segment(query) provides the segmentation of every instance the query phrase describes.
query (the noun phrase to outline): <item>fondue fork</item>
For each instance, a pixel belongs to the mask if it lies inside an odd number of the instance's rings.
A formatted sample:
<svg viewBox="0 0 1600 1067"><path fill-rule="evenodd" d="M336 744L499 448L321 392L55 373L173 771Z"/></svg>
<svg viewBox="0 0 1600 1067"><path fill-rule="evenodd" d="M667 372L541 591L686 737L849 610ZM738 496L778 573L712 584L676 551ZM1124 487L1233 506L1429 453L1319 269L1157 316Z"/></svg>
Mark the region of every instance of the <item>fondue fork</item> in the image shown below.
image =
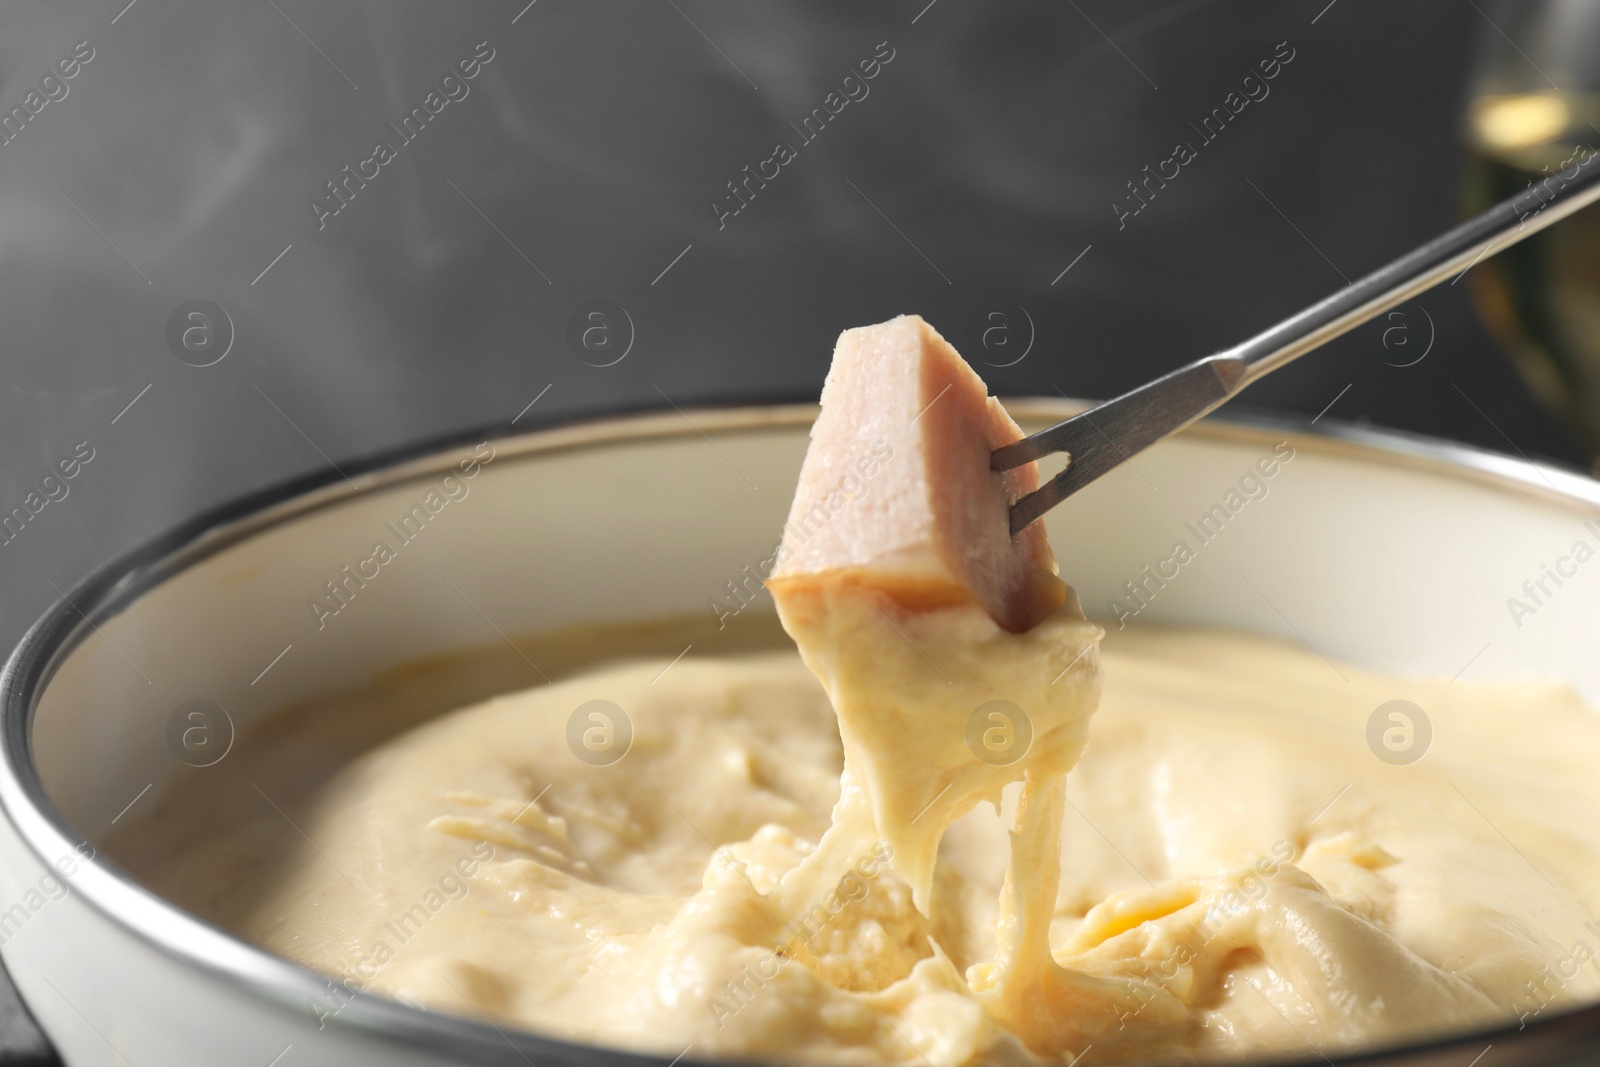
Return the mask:
<svg viewBox="0 0 1600 1067"><path fill-rule="evenodd" d="M1010 507L1010 526L1013 536L1070 495L1148 447L1211 412L1262 377L1449 278L1600 199L1600 154L1582 147L1573 154L1586 156L1285 320L1234 347L1179 368L1114 399L993 452L992 467L999 472L1057 453L1067 454L1067 468Z"/></svg>

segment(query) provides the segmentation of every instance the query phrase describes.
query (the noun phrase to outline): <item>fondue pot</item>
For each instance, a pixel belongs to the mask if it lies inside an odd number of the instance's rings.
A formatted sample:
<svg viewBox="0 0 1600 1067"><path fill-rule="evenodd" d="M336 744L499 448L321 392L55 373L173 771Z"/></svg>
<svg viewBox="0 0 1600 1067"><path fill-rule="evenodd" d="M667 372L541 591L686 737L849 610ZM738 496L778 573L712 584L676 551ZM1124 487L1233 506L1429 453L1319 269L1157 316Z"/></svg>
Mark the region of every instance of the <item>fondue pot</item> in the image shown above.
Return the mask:
<svg viewBox="0 0 1600 1067"><path fill-rule="evenodd" d="M105 566L71 590L30 629L0 674L0 954L32 1012L71 1067L305 1067L667 1064L670 1060L559 1040L482 1018L439 1014L343 987L200 920L141 885L106 855L105 837L180 775L229 774L228 752L276 709L424 658L580 623L610 623L730 610L729 591L772 553L799 473L814 404L656 413L566 422L512 435L499 431L377 459L244 498ZM1576 542L1600 548L1600 483L1565 471L1414 437L1343 427L1212 420L1194 425L1079 493L1045 518L1060 565L1090 614L1110 627L1194 622L1276 635L1363 668L1470 680L1560 675L1600 707L1600 562L1576 562ZM1600 1006L1529 1020L1525 1026L1350 1057L1376 1064L1465 1067L1492 1044L1490 1067L1568 1062L1600 1048ZM1006 406L1030 433L1076 410L1061 401L1021 400ZM749 593L751 610L771 611L766 595Z"/></svg>

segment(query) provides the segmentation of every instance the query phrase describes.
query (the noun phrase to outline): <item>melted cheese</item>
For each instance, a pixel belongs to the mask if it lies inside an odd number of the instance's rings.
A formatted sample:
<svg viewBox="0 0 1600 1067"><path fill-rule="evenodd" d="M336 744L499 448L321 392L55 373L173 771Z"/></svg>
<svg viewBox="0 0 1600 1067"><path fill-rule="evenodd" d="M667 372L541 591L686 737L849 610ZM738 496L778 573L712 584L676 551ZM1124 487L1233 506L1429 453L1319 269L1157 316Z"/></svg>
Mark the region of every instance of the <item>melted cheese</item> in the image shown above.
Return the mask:
<svg viewBox="0 0 1600 1067"><path fill-rule="evenodd" d="M230 774L196 780L157 803L108 850L165 894L246 938L360 990L578 1040L655 1052L841 1064L1071 1061L1088 1049L1095 1063L1334 1054L1543 1015L1599 994L1600 800L1600 719L1560 684L1451 684L1371 675L1271 641L1198 629L1112 634L1096 652L1097 628L1066 611L1023 634L1003 633L973 606L907 616L845 588L801 632L815 677L793 652L618 662L458 710L405 731L330 772L307 763L333 730L391 714L418 683L321 705L268 739L248 738ZM1432 720L1433 745L1422 760L1402 767L1378 759L1365 740L1372 710L1396 697L1416 702ZM604 766L569 743L574 715L597 699L624 709L633 735L625 756ZM980 716L976 750L968 743L971 716L997 689L1031 719L1030 749L1007 764L1005 722ZM306 1010L333 1016L349 992L336 992ZM272 793L294 824L261 801L246 780ZM1102 671L1106 693L1090 729Z"/></svg>

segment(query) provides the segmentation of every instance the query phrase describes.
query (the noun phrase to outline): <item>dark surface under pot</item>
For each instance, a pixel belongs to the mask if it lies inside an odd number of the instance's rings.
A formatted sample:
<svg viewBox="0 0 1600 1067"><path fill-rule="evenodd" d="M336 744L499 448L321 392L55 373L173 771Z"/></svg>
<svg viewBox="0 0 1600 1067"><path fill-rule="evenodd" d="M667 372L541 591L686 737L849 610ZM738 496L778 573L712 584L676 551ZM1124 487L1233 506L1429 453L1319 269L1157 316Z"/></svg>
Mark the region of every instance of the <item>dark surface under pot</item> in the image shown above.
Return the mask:
<svg viewBox="0 0 1600 1067"><path fill-rule="evenodd" d="M0 1064L17 1067L54 1067L61 1062L53 1053L22 1003L4 970L0 967L0 975L5 977L0 984Z"/></svg>

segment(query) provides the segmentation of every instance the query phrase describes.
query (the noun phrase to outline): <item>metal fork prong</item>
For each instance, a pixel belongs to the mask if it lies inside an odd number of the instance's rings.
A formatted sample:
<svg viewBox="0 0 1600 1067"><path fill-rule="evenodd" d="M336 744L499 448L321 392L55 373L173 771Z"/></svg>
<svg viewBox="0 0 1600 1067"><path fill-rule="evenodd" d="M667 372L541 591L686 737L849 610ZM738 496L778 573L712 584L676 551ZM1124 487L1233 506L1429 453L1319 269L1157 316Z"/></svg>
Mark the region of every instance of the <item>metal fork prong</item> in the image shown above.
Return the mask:
<svg viewBox="0 0 1600 1067"><path fill-rule="evenodd" d="M992 468L1007 469L1062 451L1069 455L1069 466L1035 491L1014 502L1011 513L1011 532L1015 534L1057 503L1169 433L1221 405L1235 392L1246 370L1242 362L1228 355L1218 355L1186 366L1129 393L992 453Z"/></svg>

